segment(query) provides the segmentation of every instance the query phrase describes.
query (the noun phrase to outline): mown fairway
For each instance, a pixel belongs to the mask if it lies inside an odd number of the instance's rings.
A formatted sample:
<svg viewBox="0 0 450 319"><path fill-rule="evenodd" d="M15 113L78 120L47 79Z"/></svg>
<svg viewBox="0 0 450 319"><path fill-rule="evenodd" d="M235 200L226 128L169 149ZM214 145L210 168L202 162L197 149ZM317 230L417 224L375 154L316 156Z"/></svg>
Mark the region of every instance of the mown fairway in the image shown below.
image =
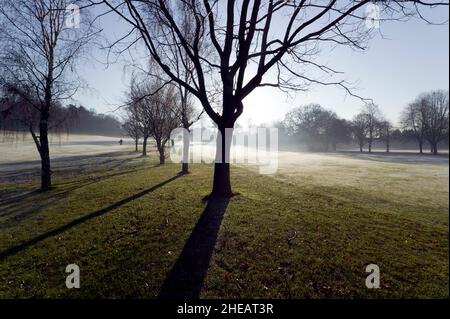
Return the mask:
<svg viewBox="0 0 450 319"><path fill-rule="evenodd" d="M232 166L233 189L240 194L230 201L220 229L201 293L201 298L303 298L448 297L448 221L448 156L443 157L444 163L405 163L388 160L355 159L353 155L310 155L298 153L294 162L284 163L281 155L279 173L274 176L259 175L254 169ZM212 165L192 165L192 174L178 177L179 165L156 166L156 154L152 153L149 159L130 152L117 152L55 161L55 189L48 193L37 193L39 171L34 168L2 165L0 191L0 298L23 297L105 298L113 297L156 298L165 279L178 258L207 204L201 200L211 189ZM365 287L365 266L371 263L379 265L381 272L381 289L371 291ZM68 290L65 286L65 266L74 263L81 267L81 289Z"/></svg>

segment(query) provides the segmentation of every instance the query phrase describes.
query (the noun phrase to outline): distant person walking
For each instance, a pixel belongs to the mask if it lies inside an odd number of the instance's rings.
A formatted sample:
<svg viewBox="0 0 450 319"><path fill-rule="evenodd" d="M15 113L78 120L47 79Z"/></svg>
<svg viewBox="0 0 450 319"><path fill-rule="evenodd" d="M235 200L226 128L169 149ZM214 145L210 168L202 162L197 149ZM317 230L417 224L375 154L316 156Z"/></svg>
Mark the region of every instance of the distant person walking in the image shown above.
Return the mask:
<svg viewBox="0 0 450 319"><path fill-rule="evenodd" d="M120 146L124 145L123 144L123 140L121 138L119 141Z"/></svg>

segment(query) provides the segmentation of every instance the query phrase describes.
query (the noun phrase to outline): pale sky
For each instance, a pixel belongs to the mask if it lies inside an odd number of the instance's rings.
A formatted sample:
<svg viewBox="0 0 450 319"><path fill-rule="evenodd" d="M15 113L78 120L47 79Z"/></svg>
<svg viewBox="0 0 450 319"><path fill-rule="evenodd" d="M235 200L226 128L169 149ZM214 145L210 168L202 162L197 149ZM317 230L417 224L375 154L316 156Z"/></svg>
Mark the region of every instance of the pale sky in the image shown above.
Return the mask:
<svg viewBox="0 0 450 319"><path fill-rule="evenodd" d="M404 23L396 22L382 22L380 28L384 38L378 35L370 42L370 48L362 53L353 51L345 47L328 52L322 52L320 61L337 70L345 72L345 78L357 86L357 94L374 100L388 119L396 122L402 109L420 93L428 90L449 88L449 25L427 25L424 21L413 20ZM308 92L294 93L290 97L274 88L260 88L255 91L244 101L245 109L238 123L244 126L248 124L257 125L283 119L286 112L295 107L310 103L317 103L336 112L341 117L350 119L361 109L362 101L347 95L342 88L315 85ZM77 93L76 102L93 109L100 113L108 113L122 103L129 80L127 75L123 71L125 63L120 62L107 66L97 61L106 61L104 52L94 49L93 57L85 62L80 72L91 89ZM101 21L106 36L110 39L117 38L125 32L125 26L118 21L116 17L110 16ZM427 16L434 21L446 21L448 17L448 8L434 10Z"/></svg>

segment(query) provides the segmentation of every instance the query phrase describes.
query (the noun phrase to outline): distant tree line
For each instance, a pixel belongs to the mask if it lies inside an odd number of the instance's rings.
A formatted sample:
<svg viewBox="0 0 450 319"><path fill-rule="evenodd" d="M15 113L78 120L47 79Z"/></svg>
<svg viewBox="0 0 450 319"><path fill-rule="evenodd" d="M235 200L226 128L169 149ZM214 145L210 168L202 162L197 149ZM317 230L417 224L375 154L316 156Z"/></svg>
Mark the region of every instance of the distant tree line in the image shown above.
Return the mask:
<svg viewBox="0 0 450 319"><path fill-rule="evenodd" d="M93 109L89 110L83 106L78 106L71 104L65 107L56 102L52 109L52 117L49 118L49 132L58 133L83 134L110 136L121 136L125 133L122 129L122 124L115 116L96 113ZM11 133L18 132L29 132L38 130L40 117L39 111L32 107L21 98L15 94L9 95L0 93L0 130Z"/></svg>
<svg viewBox="0 0 450 319"><path fill-rule="evenodd" d="M68 108L71 115L68 127L69 127L69 132L79 134L86 134L110 136L121 136L125 133L122 128L122 123L115 116L99 113L92 109L88 110L83 106L77 106L72 104L68 106Z"/></svg>
<svg viewBox="0 0 450 319"><path fill-rule="evenodd" d="M367 151L372 153L374 142L385 144L385 151L390 153L392 142L403 143L414 141L417 143L419 152L423 154L425 142L429 145L431 153L438 154L438 143L446 141L448 145L449 131L449 100L448 91L436 90L420 95L402 111L399 127L395 127L390 121L385 118L377 105L372 103L365 105L357 115L350 121L339 118L337 114L317 104L311 104L299 107L289 112L278 126L288 135L297 141L306 145L310 151L337 151L337 144L345 144L356 143L362 153L367 146Z"/></svg>

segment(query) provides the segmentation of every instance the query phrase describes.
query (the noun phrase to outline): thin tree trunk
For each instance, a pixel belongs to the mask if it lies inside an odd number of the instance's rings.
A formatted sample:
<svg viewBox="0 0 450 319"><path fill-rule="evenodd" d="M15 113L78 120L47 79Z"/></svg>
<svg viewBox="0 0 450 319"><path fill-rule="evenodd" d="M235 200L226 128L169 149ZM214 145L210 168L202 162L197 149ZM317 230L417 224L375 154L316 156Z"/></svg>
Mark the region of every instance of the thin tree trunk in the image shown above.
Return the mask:
<svg viewBox="0 0 450 319"><path fill-rule="evenodd" d="M213 197L224 197L226 198L231 197L234 195L232 191L230 175L230 151L232 139L232 129L228 132L230 136L226 136L226 128L219 128L219 134L217 138L216 159L214 170L213 185L213 189L211 195Z"/></svg>
<svg viewBox="0 0 450 319"><path fill-rule="evenodd" d="M434 155L438 155L438 147L437 143L433 143L433 149L432 147L433 153Z"/></svg>
<svg viewBox="0 0 450 319"><path fill-rule="evenodd" d="M41 190L45 191L50 190L52 185L51 176L51 169L50 156L48 136L48 124L50 116L50 109L52 102L52 85L53 73L51 69L49 69L45 91L45 101L40 113L39 134L39 152L41 159ZM53 66L53 57L52 53L48 64Z"/></svg>
<svg viewBox="0 0 450 319"><path fill-rule="evenodd" d="M148 137L144 137L143 141L143 145L142 156L147 156L147 145Z"/></svg>
<svg viewBox="0 0 450 319"><path fill-rule="evenodd" d="M361 142L359 144L361 154L363 151L363 143Z"/></svg>
<svg viewBox="0 0 450 319"><path fill-rule="evenodd" d="M138 141L140 140L136 139L135 140L135 151L138 152Z"/></svg>
<svg viewBox="0 0 450 319"><path fill-rule="evenodd" d="M422 154L423 154L423 141L419 141L419 153Z"/></svg>
<svg viewBox="0 0 450 319"><path fill-rule="evenodd" d="M187 129L185 129L183 133L183 157L182 170L182 174L188 174L189 172L189 161L190 155L190 135Z"/></svg>
<svg viewBox="0 0 450 319"><path fill-rule="evenodd" d="M48 135L47 128L40 128L40 138L41 148L40 152L41 162L41 190L48 190L52 187L51 176L51 171L50 156L48 139Z"/></svg>

